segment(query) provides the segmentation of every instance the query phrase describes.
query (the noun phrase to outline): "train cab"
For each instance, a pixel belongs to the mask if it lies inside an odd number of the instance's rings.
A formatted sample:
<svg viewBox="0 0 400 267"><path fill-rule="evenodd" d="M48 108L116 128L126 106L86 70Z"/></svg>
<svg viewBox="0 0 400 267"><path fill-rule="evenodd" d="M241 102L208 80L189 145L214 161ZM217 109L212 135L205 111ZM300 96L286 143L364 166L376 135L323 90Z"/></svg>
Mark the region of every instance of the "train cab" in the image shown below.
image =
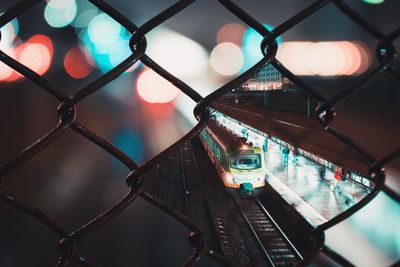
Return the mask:
<svg viewBox="0 0 400 267"><path fill-rule="evenodd" d="M240 194L243 196L251 196L257 188L261 188L265 186L264 154L261 148L255 146L251 143L246 143L246 139L238 136L230 131L215 120L211 120L201 134L201 140L211 160L214 164L220 176L223 183L226 187L239 189Z"/></svg>

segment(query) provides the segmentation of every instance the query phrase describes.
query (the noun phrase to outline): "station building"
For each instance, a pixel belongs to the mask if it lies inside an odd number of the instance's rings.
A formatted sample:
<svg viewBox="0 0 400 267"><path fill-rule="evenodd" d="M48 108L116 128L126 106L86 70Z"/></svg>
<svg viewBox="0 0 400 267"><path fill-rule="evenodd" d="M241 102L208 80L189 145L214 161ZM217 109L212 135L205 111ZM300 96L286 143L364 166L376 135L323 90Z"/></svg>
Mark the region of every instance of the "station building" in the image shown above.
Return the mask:
<svg viewBox="0 0 400 267"><path fill-rule="evenodd" d="M293 83L289 79L285 77L275 68L271 64L267 64L257 73L250 79L241 86L243 90L257 91L280 90L278 89L289 90L293 90L295 87Z"/></svg>

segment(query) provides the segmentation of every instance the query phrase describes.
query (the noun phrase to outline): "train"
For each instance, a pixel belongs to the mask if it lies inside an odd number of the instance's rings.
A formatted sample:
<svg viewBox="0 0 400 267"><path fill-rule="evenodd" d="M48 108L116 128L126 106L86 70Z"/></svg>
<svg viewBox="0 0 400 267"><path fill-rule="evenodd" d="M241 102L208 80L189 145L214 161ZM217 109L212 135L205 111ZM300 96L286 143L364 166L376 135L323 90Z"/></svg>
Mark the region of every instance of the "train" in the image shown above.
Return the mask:
<svg viewBox="0 0 400 267"><path fill-rule="evenodd" d="M201 131L200 138L203 145L215 167L225 187L238 189L241 196L252 196L256 190L265 187L265 163L263 150L259 147L255 146L251 143L247 143L246 139L235 134L225 127L219 124L216 120L210 119L205 128Z"/></svg>

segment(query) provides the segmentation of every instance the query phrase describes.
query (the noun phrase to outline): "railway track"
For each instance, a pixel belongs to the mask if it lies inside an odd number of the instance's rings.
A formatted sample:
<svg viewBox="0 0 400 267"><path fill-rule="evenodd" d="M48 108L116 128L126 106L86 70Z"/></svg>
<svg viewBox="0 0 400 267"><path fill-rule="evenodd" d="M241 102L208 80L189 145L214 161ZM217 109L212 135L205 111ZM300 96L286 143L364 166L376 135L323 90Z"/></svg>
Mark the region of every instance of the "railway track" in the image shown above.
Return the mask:
<svg viewBox="0 0 400 267"><path fill-rule="evenodd" d="M207 213L210 220L217 236L219 241L219 248L224 255L228 257L234 257L234 251L232 247L230 239L231 239L225 226L224 220L214 212L213 205L213 201L209 198L207 192L203 189L206 189L201 179L201 175L199 165L193 152L192 144L188 142L183 146L188 148L185 150L188 152L186 155L190 160L192 162L192 166L194 166L192 175L197 177L199 180L202 188L204 199L204 203L207 208Z"/></svg>
<svg viewBox="0 0 400 267"><path fill-rule="evenodd" d="M149 172L143 184L143 190L151 194L168 205L180 211L185 214L195 222L206 237L206 241L210 256L214 257L225 265L233 265L221 256L222 254L229 257L234 257L234 252L230 245L230 238L223 219L212 210L214 208L213 201L209 199L203 185L198 164L192 150L191 144L187 141L177 150L172 153L160 164Z"/></svg>
<svg viewBox="0 0 400 267"><path fill-rule="evenodd" d="M213 224L219 244L221 248L221 252L231 261L227 264L223 264L230 266L241 266L245 267L249 266L268 266L265 261L250 233L242 219L240 213L237 213L237 206L231 195L227 192L220 179L206 152L204 150L203 146L198 138L191 139L191 145L198 154L194 157L196 160L196 168L201 181L202 181L203 190Z"/></svg>
<svg viewBox="0 0 400 267"><path fill-rule="evenodd" d="M219 259L225 265L236 266L293 266L301 261L301 256L266 211L257 199L241 199L236 195L232 198L219 183L219 178L212 171L212 166L209 166L208 157L197 158L194 154L191 142L187 142L178 150L171 154L165 161L149 172L150 179L145 179L144 189L172 207L184 213L196 223L205 235L209 255ZM233 212L238 206L242 215ZM226 259L217 255L224 254ZM193 145L202 145L193 143Z"/></svg>
<svg viewBox="0 0 400 267"><path fill-rule="evenodd" d="M260 249L263 253L270 266L275 266L290 267L299 263L302 259L301 255L265 209L257 198L252 198L242 199L237 194L233 194L240 211Z"/></svg>

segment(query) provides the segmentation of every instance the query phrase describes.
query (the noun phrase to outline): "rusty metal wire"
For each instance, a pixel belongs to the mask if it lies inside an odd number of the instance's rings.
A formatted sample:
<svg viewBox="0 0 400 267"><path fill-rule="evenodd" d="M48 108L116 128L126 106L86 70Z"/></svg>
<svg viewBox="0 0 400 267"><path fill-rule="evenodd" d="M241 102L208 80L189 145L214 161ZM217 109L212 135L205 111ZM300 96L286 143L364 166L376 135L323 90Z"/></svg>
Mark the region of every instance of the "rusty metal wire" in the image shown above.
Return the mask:
<svg viewBox="0 0 400 267"><path fill-rule="evenodd" d="M182 0L171 6L138 28L131 20L102 0L88 0L123 26L132 34L129 44L132 54L115 68L71 95L65 94L60 88L4 53L0 50L0 60L36 84L60 102L57 112L59 120L58 124L41 138L26 148L17 155L0 166L0 199L12 206L30 215L59 235L60 239L58 246L59 259L55 266L65 266L72 262L90 266L96 265L80 255L75 248L75 244L117 216L139 196L178 220L190 230L189 241L194 250L193 254L184 264L189 266L195 264L203 254L208 254L224 264L230 261L207 250L204 237L198 228L186 215L169 207L153 196L142 190L142 178L144 174L159 163L169 153L200 132L207 122L209 114L206 109L214 100L236 88L249 79L265 65L270 63L285 76L320 102L316 112L322 126L340 140L356 150L370 161L369 177L376 185L371 193L355 205L331 220L317 227L311 236L315 241L315 248L311 254L306 256L301 265L308 264L322 247L334 256L335 253L323 247L324 231L355 213L370 201L382 190L399 202L400 196L385 185L385 175L382 167L400 156L400 148L379 159L374 158L354 141L334 128L332 124L336 114L335 105L355 94L377 78L380 73L387 72L400 81L400 76L391 65L396 55L393 43L400 35L400 27L388 34L383 34L343 0L319 0L270 31L240 7L230 0L217 0L220 4L242 21L263 36L261 47L263 58L248 70L204 98L192 88L160 66L145 53L147 45L146 34L194 3L196 0ZM126 176L127 194L114 206L72 232L66 230L63 224L37 208L15 197L4 190L5 176L46 148L65 133L67 129L71 129L103 149L128 167L132 171ZM191 131L164 151L147 162L140 166L115 146L77 122L76 105L118 77L139 60L172 83L198 104L193 111L199 122ZM380 42L375 50L379 65L361 76L357 81L330 98L323 97L316 88L291 72L276 59L278 37L323 8L331 3L346 16ZM45 0L24 0L17 4L0 16L0 28L38 3Z"/></svg>

